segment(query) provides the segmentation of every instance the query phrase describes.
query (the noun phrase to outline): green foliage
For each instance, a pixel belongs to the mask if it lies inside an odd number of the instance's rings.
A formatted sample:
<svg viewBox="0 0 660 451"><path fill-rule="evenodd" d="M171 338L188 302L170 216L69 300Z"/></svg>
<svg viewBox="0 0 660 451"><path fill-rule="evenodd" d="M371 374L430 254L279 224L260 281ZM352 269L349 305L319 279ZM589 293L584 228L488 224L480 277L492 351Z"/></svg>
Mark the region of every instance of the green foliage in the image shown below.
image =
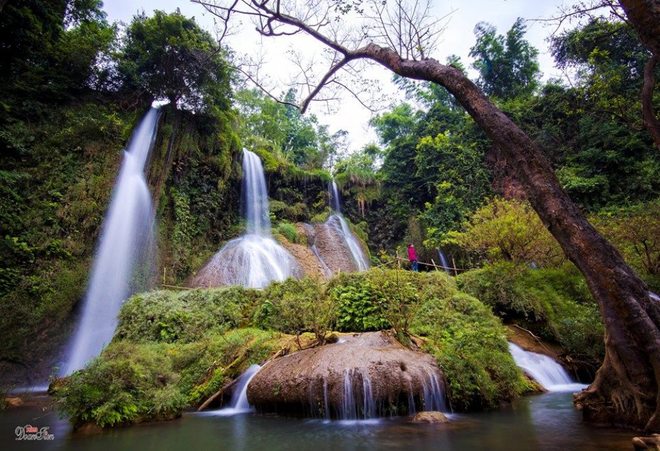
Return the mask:
<svg viewBox="0 0 660 451"><path fill-rule="evenodd" d="M179 292L165 291L153 291L136 295L129 299L122 308L117 329L115 335L117 339L124 339L136 342L145 342L149 341L186 343L200 340L206 334L212 332L220 332L247 325L250 319L252 309L257 305L260 296L256 291L237 287L203 290L188 290Z"/></svg>
<svg viewBox="0 0 660 451"><path fill-rule="evenodd" d="M619 249L627 261L649 285L652 290L656 292L660 291L660 220L660 199L647 203L642 203L625 208L612 208L602 211L591 220L598 230Z"/></svg>
<svg viewBox="0 0 660 451"><path fill-rule="evenodd" d="M422 303L414 322L412 331L428 338L424 348L437 358L448 382L447 395L453 410L464 411L493 408L520 395L527 387L520 371L516 366L509 352L504 329L498 319L492 315L489 309L473 297L461 293L457 293L447 298L429 297Z"/></svg>
<svg viewBox="0 0 660 451"><path fill-rule="evenodd" d="M340 275L331 280L328 287L329 296L333 299L337 307L337 329L343 331L367 331L395 327L398 332L406 333L420 301L432 297L444 298L455 291L455 287L450 278L441 272L419 273L397 270L372 269L366 272Z"/></svg>
<svg viewBox="0 0 660 451"><path fill-rule="evenodd" d="M75 427L90 422L105 427L148 421L168 419L180 416L185 406L196 405L221 388L226 381L236 377L251 364L262 362L279 348L279 339L272 334L254 329L237 329L222 335L209 332L194 343L168 343L144 341L143 336L138 343L128 340L116 340L96 359L86 368L57 383L54 393L61 411L69 417Z"/></svg>
<svg viewBox="0 0 660 451"><path fill-rule="evenodd" d="M149 420L174 418L180 415L185 405L185 398L176 386L178 378L172 367L172 363L163 351L162 345L154 344L137 347L124 341L114 344L105 350L102 356L94 360L85 370L76 372L62 384L56 393L60 408L70 419L75 427L91 421L103 428Z"/></svg>
<svg viewBox="0 0 660 451"><path fill-rule="evenodd" d="M504 260L520 263L526 263L544 266L560 264L564 259L564 254L558 244L542 223L538 216L527 202L494 198L491 201L473 213L469 220L464 224L462 232L452 231L447 234L442 244L450 244L458 246L468 252L475 254L479 260L489 262Z"/></svg>
<svg viewBox="0 0 660 451"><path fill-rule="evenodd" d="M575 359L589 362L595 365L600 363L604 354L603 339L603 328L597 307L590 294L584 279L572 265L567 264L559 268L532 269L506 262L501 262L462 274L456 279L461 290L474 296L493 308L494 312L506 322L517 323L546 339L559 343L566 352Z"/></svg>
<svg viewBox="0 0 660 451"><path fill-rule="evenodd" d="M142 90L148 93L154 98L165 98L178 107L197 112L203 111L208 112L215 108L228 109L228 100L223 94L229 91L229 82L228 69L218 45L209 33L203 30L196 24L194 19L185 18L179 11L167 15L162 11L155 11L153 17L147 17L143 14L135 17L127 29L125 41L119 61L118 70L122 78L124 92L135 92L138 96Z"/></svg>
<svg viewBox="0 0 660 451"><path fill-rule="evenodd" d="M242 90L236 93L236 98L241 115L240 134L244 145L252 149L261 148L267 148L272 152L280 155L290 163L305 170L312 170L329 166L335 154L343 147L347 132L341 130L331 135L328 131L327 126L319 124L317 118L313 115L303 116L295 106L295 92L291 90L284 94L283 102L278 102L256 90ZM268 169L270 165L265 162L264 166Z"/></svg>
<svg viewBox="0 0 660 451"><path fill-rule="evenodd" d="M276 234L280 234L284 236L288 241L292 243L296 243L300 242L300 238L298 234L297 230L294 224L289 223L285 222L281 222L274 228L273 232Z"/></svg>
<svg viewBox="0 0 660 451"><path fill-rule="evenodd" d="M539 66L537 60L538 51L529 44L524 38L526 27L522 18L518 18L505 36L496 35L496 29L492 25L482 22L475 27L476 43L471 49L470 56L475 57L473 67L480 73L479 85L487 95L491 95L503 99L511 98L528 95L534 92L538 85Z"/></svg>
<svg viewBox="0 0 660 451"><path fill-rule="evenodd" d="M320 343L324 343L326 334L333 327L335 320L335 312L334 301L326 292L326 288L317 281L310 278L299 280L290 279L280 283L274 283L265 289L262 295L263 303L256 312L254 318L256 325L263 328L278 330L282 332L298 335L304 332L312 332Z"/></svg>

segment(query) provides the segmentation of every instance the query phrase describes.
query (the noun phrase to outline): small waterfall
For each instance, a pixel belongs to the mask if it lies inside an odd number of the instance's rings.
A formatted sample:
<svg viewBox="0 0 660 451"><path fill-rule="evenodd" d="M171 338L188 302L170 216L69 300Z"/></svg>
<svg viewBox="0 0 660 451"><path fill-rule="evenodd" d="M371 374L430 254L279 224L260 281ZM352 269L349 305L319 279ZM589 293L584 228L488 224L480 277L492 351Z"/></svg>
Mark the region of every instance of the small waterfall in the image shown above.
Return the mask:
<svg viewBox="0 0 660 451"><path fill-rule="evenodd" d="M327 219L326 224L330 224L333 219L339 222L340 227L339 230L344 240L350 251L357 269L361 271L367 270L370 266L369 261L356 237L352 232L347 222L341 213L340 198L338 188L334 179L330 184L329 191L331 207L336 212Z"/></svg>
<svg viewBox="0 0 660 451"><path fill-rule="evenodd" d="M575 383L570 377L561 365L551 358L542 354L526 351L513 343L509 343L509 350L517 366L548 391L579 391L587 386L583 384Z"/></svg>
<svg viewBox="0 0 660 451"><path fill-rule="evenodd" d="M252 411L252 408L249 404L247 397L247 391L249 383L261 368L261 365L253 364L238 378L237 385L232 395L230 406L213 412L214 415L229 416Z"/></svg>
<svg viewBox="0 0 660 451"><path fill-rule="evenodd" d="M81 315L78 326L71 339L63 374L68 375L81 368L100 353L104 346L112 339L117 323L117 316L124 300L139 289L145 287L147 280L136 281L136 275L139 271L144 279L148 279L151 272L147 267L152 263L154 239L154 216L151 197L144 175L144 168L156 135L159 113L156 108L150 108L136 129L125 152L110 204L104 219L100 238L93 262L90 280L83 301Z"/></svg>
<svg viewBox="0 0 660 451"><path fill-rule="evenodd" d="M343 396L341 405L340 420L368 419L376 417L376 407L373 395L372 386L368 371L364 371L357 369L348 369L344 371L343 384Z"/></svg>
<svg viewBox="0 0 660 451"><path fill-rule="evenodd" d="M440 262L441 262L441 266L442 266L446 273L451 275L450 266L449 268L448 260L446 256L442 250L438 248L437 250Z"/></svg>
<svg viewBox="0 0 660 451"><path fill-rule="evenodd" d="M299 265L292 255L272 238L269 214L268 197L263 169L260 158L254 153L243 149L243 179L242 202L247 223L246 234L229 242L213 256L211 260L199 272L193 281L192 285L206 287L224 285L239 285L254 288L262 288L274 281L282 281L290 277L297 277L301 271Z"/></svg>
<svg viewBox="0 0 660 451"><path fill-rule="evenodd" d="M423 381L423 404L424 402L423 411L446 411L445 399L443 386L440 382L437 374L429 372L427 379Z"/></svg>

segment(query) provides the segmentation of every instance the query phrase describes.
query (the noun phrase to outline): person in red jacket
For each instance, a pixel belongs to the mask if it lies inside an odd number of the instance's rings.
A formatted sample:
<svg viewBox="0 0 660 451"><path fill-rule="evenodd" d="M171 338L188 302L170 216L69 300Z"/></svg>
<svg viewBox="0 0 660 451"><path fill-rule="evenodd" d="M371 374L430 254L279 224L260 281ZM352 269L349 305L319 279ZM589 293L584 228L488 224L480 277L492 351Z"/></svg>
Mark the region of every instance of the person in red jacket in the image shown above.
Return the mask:
<svg viewBox="0 0 660 451"><path fill-rule="evenodd" d="M409 261L411 262L411 268L412 270L417 272L418 270L418 259L414 245L410 243L407 248Z"/></svg>

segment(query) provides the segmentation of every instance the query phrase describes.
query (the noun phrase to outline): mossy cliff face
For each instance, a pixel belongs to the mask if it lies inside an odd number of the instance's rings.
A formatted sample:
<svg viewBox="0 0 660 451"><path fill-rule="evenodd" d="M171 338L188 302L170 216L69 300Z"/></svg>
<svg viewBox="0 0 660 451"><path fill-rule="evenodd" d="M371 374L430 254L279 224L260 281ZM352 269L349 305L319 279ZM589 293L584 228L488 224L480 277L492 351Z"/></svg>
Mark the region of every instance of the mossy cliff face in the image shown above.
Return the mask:
<svg viewBox="0 0 660 451"><path fill-rule="evenodd" d="M7 385L23 385L45 381L58 360L58 353L70 334L75 306L83 296L93 253L121 160L123 149L145 109L126 111L111 102L103 102L96 98L52 111L40 121L23 122L17 121L2 128L16 154L4 159L0 168L2 192L0 222L4 237L0 246L0 342L0 383ZM239 208L240 172L236 164L238 144L231 130L231 115L213 119L181 112L165 107L160 120L158 137L148 165L149 181L158 208L160 280L164 272L167 283L178 283L186 278L190 270L222 241L231 235Z"/></svg>

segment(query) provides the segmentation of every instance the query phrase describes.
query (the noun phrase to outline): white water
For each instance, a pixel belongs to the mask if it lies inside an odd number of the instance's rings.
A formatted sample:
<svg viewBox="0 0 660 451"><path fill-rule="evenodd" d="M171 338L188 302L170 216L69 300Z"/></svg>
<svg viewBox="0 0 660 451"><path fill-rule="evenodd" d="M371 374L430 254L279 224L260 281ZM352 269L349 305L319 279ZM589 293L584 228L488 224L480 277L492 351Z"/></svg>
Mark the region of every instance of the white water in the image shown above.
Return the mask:
<svg viewBox="0 0 660 451"><path fill-rule="evenodd" d="M288 278L297 276L300 272L299 265L292 255L272 238L269 211L268 196L263 168L259 157L254 153L243 149L243 179L242 202L247 223L246 235L230 241L219 251L199 273L194 284L198 286L236 285L254 288L262 288L274 281L282 281Z"/></svg>
<svg viewBox="0 0 660 451"><path fill-rule="evenodd" d="M448 261L444 253L441 249L437 249L441 265L445 271L449 274L451 274L450 268L449 267Z"/></svg>
<svg viewBox="0 0 660 451"><path fill-rule="evenodd" d="M341 407L341 420L354 420L359 418L368 419L376 417L376 406L374 401L371 381L368 372L356 369L348 369L344 371L343 388L343 397ZM362 387L355 394L354 386L355 382Z"/></svg>
<svg viewBox="0 0 660 451"><path fill-rule="evenodd" d="M329 225L334 217L339 222L340 226L339 230L344 240L350 251L358 271L362 271L366 270L370 267L370 263L359 242L351 230L347 222L341 213L340 200L339 192L335 181L333 180L330 184L330 198L331 206L335 213L325 222Z"/></svg>
<svg viewBox="0 0 660 451"><path fill-rule="evenodd" d="M545 389L549 391L578 391L587 387L583 384L575 383L561 365L551 358L544 355L527 351L512 343L509 343L509 350L517 366L537 382Z"/></svg>
<svg viewBox="0 0 660 451"><path fill-rule="evenodd" d="M92 267L91 276L84 299L80 320L69 346L67 361L62 374L67 375L85 366L92 358L96 357L112 338L117 324L117 316L124 300L141 287L135 278L137 272L142 271L144 277L149 277L150 271L144 269L151 264L153 240L154 215L150 193L144 175L144 167L155 138L159 114L157 108L151 108L135 130L123 157L121 168L114 188L110 205L105 216L99 241Z"/></svg>
<svg viewBox="0 0 660 451"><path fill-rule="evenodd" d="M250 412L254 409L249 404L247 397L247 392L248 386L253 377L257 374L261 367L261 365L253 364L238 378L237 385L232 395L230 406L213 412L209 412L209 414L223 416L228 416Z"/></svg>
<svg viewBox="0 0 660 451"><path fill-rule="evenodd" d="M429 372L427 380L423 381L423 401L424 403L423 410L428 411L446 411L446 407L444 397L444 391L437 374Z"/></svg>

